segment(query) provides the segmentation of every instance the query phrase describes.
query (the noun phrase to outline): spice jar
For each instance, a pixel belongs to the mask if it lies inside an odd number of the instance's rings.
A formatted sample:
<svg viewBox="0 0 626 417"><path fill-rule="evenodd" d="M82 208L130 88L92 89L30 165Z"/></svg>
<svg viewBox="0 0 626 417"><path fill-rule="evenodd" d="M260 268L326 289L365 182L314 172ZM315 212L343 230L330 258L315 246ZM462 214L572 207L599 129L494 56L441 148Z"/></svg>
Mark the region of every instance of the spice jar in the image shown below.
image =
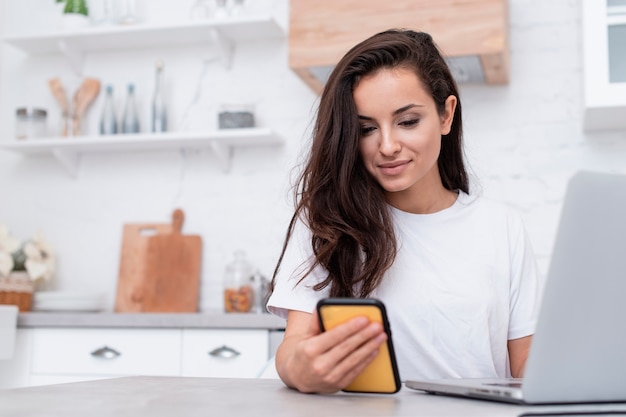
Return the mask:
<svg viewBox="0 0 626 417"><path fill-rule="evenodd" d="M22 107L16 109L16 139L36 138L45 136L46 132L46 123L47 113L44 109Z"/></svg>
<svg viewBox="0 0 626 417"><path fill-rule="evenodd" d="M255 302L255 293L253 283L253 269L251 265L247 260L244 251L239 250L234 253L234 260L227 265L224 278L224 306L225 312L250 312L254 306Z"/></svg>

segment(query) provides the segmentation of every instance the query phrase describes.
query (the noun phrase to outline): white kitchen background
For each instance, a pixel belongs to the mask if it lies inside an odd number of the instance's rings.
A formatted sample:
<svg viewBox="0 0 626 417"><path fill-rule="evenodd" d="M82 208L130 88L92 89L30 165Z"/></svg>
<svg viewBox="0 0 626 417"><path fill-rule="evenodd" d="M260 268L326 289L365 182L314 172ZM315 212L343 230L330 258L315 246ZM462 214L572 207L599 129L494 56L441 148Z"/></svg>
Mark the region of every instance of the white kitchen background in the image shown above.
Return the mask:
<svg viewBox="0 0 626 417"><path fill-rule="evenodd" d="M123 223L169 223L173 209L180 207L186 212L183 233L203 236L201 311L222 310L222 282L224 269L237 249L245 250L251 262L268 278L278 257L290 215L291 185L309 136L317 96L288 68L288 0L246 0L247 12L274 16L285 29L284 38L237 43L230 71L218 64L209 65L200 101L211 127L215 127L216 114L222 103L253 103L258 126L272 128L285 141L284 145L235 149L230 171L225 173L212 149L97 153L82 154L75 178L52 156L28 157L0 150L0 223L5 223L16 237L25 240L41 229L57 252L58 270L52 289L106 292L108 309L114 309ZM626 133L622 131L586 133L582 129L583 83L580 1L574 0L510 0L510 37L511 63L510 84L502 86L461 85L468 161L473 173L474 191L505 202L519 210L525 221L543 273L547 271L566 181L579 169L626 173ZM114 86L118 116L123 111L127 83L135 83L142 131L149 131L150 100L154 89L154 63L162 59L171 130L178 130L184 110L193 97L204 60L216 53L211 43L191 45L88 53L83 74ZM72 95L81 80L61 54L29 56L5 43L0 54L0 141L15 141L15 108L25 105L48 109L48 128L52 136L59 130L60 110L48 88L47 79L59 76ZM58 25L58 7L53 0L0 1L0 30L4 35L49 32ZM145 23L187 21L193 0L136 0L138 13ZM97 134L104 96L103 91L87 112L85 124L88 134Z"/></svg>

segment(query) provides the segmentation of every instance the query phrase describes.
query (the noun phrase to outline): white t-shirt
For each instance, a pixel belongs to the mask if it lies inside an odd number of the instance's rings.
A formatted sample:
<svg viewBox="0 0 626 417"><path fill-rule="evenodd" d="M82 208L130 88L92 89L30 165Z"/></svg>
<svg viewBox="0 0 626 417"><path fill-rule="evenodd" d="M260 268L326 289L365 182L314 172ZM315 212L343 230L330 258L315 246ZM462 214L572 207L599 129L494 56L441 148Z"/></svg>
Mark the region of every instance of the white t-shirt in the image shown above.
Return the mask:
<svg viewBox="0 0 626 417"><path fill-rule="evenodd" d="M534 334L539 287L535 258L520 217L505 206L484 198L479 198L460 192L457 200L451 207L433 214L413 214L391 208L399 246L395 261L372 296L384 302L388 313L401 379L482 378L510 376L507 341ZM297 286L312 257L309 229L301 222L297 226L276 279L275 289L268 302L269 311L286 319L289 310L312 312L318 300L328 296L328 289L316 291L311 287L326 276L326 271L319 266Z"/></svg>

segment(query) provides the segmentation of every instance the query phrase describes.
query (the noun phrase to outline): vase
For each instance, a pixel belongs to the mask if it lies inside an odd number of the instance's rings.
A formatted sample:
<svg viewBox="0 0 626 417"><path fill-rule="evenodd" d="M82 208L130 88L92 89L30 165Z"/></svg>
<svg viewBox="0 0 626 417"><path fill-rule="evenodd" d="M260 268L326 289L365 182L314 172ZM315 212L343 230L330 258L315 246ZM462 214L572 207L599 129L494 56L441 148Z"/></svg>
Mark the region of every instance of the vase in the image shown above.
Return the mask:
<svg viewBox="0 0 626 417"><path fill-rule="evenodd" d="M32 299L34 288L34 284L26 271L13 271L7 276L0 277L0 304L4 304L17 305L20 312L30 311L32 306Z"/></svg>
<svg viewBox="0 0 626 417"><path fill-rule="evenodd" d="M61 15L60 26L61 31L70 31L79 30L90 26L90 21L88 17L84 15L76 13L65 13Z"/></svg>

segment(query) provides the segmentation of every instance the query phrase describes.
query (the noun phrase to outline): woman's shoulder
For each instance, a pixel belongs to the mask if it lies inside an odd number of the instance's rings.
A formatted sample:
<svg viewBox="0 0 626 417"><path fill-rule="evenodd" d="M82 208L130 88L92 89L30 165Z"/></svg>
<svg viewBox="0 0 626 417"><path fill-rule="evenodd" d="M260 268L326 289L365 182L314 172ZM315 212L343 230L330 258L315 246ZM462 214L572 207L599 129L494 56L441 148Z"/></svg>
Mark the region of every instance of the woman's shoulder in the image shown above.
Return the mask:
<svg viewBox="0 0 626 417"><path fill-rule="evenodd" d="M460 190L457 204L461 207L466 209L474 215L487 218L492 222L496 222L499 220L510 222L521 222L521 216L517 209L512 205L500 200L480 194L468 194Z"/></svg>

